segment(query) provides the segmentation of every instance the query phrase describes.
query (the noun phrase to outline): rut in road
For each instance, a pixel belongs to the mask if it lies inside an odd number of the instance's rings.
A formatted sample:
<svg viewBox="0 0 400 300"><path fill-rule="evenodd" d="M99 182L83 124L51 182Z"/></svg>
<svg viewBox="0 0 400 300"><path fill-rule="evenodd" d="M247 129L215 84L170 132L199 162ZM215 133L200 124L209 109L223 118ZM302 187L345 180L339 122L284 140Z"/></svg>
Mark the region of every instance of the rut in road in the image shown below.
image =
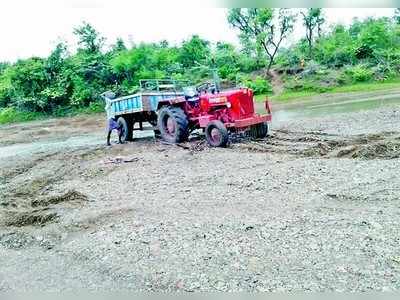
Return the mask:
<svg viewBox="0 0 400 300"><path fill-rule="evenodd" d="M286 154L299 157L314 157L337 158L384 159L392 159L400 157L400 132L384 132L377 134L366 134L350 136L341 136L317 131L313 132L298 132L283 130L277 130L267 138L262 140L249 140L233 145L233 148L240 150L245 150L257 152L265 152Z"/></svg>

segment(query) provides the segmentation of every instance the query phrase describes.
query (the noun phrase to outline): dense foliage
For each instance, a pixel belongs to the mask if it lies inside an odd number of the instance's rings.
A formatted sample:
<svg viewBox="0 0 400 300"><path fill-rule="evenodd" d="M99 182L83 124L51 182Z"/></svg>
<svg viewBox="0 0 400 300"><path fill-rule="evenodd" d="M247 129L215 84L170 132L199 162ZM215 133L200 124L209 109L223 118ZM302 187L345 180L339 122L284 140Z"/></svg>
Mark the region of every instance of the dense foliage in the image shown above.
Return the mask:
<svg viewBox="0 0 400 300"><path fill-rule="evenodd" d="M283 48L281 43L291 32L294 20L299 14L294 11L267 9L242 11L235 9L228 14L228 20L238 31L242 45L241 50L223 41L214 44L195 35L178 45L169 45L167 41L156 43L144 43L127 47L120 38L105 51L105 39L89 24L85 23L74 29L78 46L76 53L71 53L64 43L59 43L47 58L34 57L11 63L0 63L0 112L3 117L22 112L30 112L28 119L34 118L38 114L62 115L72 111L93 110L102 109L100 94L107 90L113 90L119 94L125 94L137 91L139 79L158 78L170 78L186 80L196 83L212 78L212 71L216 69L225 87L239 83L253 88L257 94L272 93L272 87L266 70L270 67L280 74L285 84L285 90L299 91L308 90L323 92L333 87L357 82L382 81L400 77L400 24L398 11L390 18L368 19L363 21L355 20L349 28L339 25L332 28L321 30L324 22L323 10L306 10L299 13L304 25L304 38L287 48Z"/></svg>
<svg viewBox="0 0 400 300"><path fill-rule="evenodd" d="M56 114L64 114L69 111L84 107L98 107L97 103L101 101L100 95L106 90L113 90L120 94L131 93L137 91L139 79L158 78L171 78L190 81L196 83L210 78L213 69L217 69L221 79L235 82L237 73L242 72L249 73L264 66L246 54L241 53L230 44L224 42L220 42L214 45L196 35L185 41L179 46L171 46L165 41L158 43L138 44L128 49L120 38L108 51L104 51L104 40L100 35L91 25L85 23L73 30L79 43L77 53L71 55L64 43L59 44L46 59L35 57L28 59L20 60L13 64L0 63L0 107L12 107L19 111L41 112Z"/></svg>
<svg viewBox="0 0 400 300"><path fill-rule="evenodd" d="M322 92L336 86L361 82L390 80L399 77L400 73L400 26L390 18L370 19L364 21L354 20L353 24L347 28L341 25L334 26L329 32L322 35L314 43L312 52L306 50L310 46L305 39L288 49L282 50L278 59L277 66L284 74L286 89L301 90L314 90Z"/></svg>

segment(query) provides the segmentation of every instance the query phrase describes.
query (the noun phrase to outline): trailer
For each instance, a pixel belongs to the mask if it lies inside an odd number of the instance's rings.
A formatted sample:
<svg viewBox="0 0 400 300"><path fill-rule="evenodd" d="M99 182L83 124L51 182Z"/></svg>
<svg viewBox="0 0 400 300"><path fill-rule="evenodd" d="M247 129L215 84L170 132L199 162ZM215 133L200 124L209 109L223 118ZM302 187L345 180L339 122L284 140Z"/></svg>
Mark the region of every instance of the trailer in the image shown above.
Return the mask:
<svg viewBox="0 0 400 300"><path fill-rule="evenodd" d="M157 80L150 79L146 80L140 80L140 91L134 94L121 97L115 98L113 93L107 92L103 94L106 104L107 118L116 118L122 129L121 139L123 142L132 140L134 130L143 130L143 123L147 122L153 127L149 128L158 134L157 121L157 115L156 113L159 108L159 103L180 97L184 95L182 87L188 83L184 81L166 80Z"/></svg>

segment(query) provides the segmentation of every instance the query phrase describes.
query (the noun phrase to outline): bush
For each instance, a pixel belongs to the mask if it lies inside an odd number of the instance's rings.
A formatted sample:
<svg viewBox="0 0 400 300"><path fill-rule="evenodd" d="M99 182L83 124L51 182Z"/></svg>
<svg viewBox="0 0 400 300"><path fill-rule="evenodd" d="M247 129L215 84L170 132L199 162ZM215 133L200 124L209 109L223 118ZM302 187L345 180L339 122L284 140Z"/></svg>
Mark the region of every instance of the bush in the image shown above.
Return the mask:
<svg viewBox="0 0 400 300"><path fill-rule="evenodd" d="M363 82L370 81L373 77L373 71L365 66L360 65L356 65L358 66L351 67L346 70L346 72L351 78L354 82Z"/></svg>
<svg viewBox="0 0 400 300"><path fill-rule="evenodd" d="M266 80L260 76L255 77L257 78L252 79L248 76L242 76L244 75L240 76L239 75L238 82L239 84L248 88L252 89L255 95L272 93L272 87L270 83Z"/></svg>
<svg viewBox="0 0 400 300"><path fill-rule="evenodd" d="M12 107L10 107L6 108L0 109L0 124L12 123L19 122L31 121L32 120L37 119L43 116L43 114L33 112L19 111Z"/></svg>

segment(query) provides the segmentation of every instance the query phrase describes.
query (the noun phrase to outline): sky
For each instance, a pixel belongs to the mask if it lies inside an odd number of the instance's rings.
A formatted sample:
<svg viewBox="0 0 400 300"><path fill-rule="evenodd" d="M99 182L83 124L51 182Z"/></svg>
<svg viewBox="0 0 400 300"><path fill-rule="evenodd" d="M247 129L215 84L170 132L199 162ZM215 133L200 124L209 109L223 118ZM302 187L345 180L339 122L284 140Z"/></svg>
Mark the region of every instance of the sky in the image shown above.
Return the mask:
<svg viewBox="0 0 400 300"><path fill-rule="evenodd" d="M214 7L212 0L192 1L176 0L162 1L148 0L144 1L106 0L1 0L0 5L1 16L0 21L0 61L12 61L33 56L47 56L59 41L66 41L73 52L76 46L76 41L72 33L73 28L85 21L93 25L106 39L108 45L114 43L117 37L122 37L128 46L130 43L151 42L166 40L173 44L177 44L195 34L214 42L222 40L238 44L237 33L229 25L226 20L227 9ZM349 24L354 17L363 18L370 16L390 16L394 13L392 8L327 8L324 13L329 24L342 23ZM300 23L296 28L290 40L294 41L305 34Z"/></svg>

